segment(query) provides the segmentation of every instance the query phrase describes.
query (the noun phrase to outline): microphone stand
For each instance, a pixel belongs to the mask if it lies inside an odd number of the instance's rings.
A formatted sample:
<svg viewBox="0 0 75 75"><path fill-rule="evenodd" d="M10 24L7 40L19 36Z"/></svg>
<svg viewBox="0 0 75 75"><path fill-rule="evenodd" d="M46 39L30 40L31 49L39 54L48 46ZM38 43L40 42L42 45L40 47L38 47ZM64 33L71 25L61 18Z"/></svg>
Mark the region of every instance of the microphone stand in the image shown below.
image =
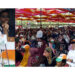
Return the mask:
<svg viewBox="0 0 75 75"><path fill-rule="evenodd" d="M8 60L8 64L10 67L9 61L8 52L7 51L7 47L5 43L6 53L6 55Z"/></svg>
<svg viewBox="0 0 75 75"><path fill-rule="evenodd" d="M7 49L7 47L5 43L6 54L8 62L9 67L10 66L9 61ZM3 62L3 57L2 60L2 67L4 65ZM1 28L0 31L1 33ZM2 54L2 49L1 52Z"/></svg>

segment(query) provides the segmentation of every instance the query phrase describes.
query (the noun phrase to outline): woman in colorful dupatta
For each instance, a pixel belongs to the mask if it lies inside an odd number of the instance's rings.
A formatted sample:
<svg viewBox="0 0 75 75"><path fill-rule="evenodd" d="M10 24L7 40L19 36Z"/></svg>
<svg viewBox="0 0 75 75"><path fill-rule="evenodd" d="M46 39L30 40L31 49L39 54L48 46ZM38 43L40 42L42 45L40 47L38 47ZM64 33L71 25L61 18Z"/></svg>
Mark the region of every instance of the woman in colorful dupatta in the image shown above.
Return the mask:
<svg viewBox="0 0 75 75"><path fill-rule="evenodd" d="M29 45L25 45L24 47L25 51L23 58L19 66L20 66L24 67L28 65L28 61L30 54L29 49L30 51L30 46Z"/></svg>

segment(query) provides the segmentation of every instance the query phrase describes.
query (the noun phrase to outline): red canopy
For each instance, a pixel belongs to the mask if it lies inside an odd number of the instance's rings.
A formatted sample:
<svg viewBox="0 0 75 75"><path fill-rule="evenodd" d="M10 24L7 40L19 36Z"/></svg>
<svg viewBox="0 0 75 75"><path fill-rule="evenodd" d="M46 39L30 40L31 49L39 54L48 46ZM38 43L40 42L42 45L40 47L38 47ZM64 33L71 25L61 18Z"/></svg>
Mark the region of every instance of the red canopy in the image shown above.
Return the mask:
<svg viewBox="0 0 75 75"><path fill-rule="evenodd" d="M70 8L69 9L69 10L68 10L64 8L39 8L41 9L37 8L25 8L21 9L16 9L15 14L16 12L15 17L16 15L16 19L19 18L23 19L21 18L23 17L30 18L27 20L32 20L32 19L37 21L38 22L39 22L38 19L41 19L41 21L47 21L60 22L73 23L75 23L75 11L70 11ZM25 20L26 20L26 19L25 18Z"/></svg>

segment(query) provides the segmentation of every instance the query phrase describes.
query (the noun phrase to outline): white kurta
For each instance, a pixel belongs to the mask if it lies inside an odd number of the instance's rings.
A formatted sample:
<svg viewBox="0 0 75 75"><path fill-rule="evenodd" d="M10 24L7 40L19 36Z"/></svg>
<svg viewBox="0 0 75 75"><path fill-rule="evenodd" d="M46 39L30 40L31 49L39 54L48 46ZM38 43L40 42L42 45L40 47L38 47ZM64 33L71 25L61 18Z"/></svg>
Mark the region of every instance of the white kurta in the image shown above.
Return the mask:
<svg viewBox="0 0 75 75"><path fill-rule="evenodd" d="M67 61L67 63L71 66L75 66L75 50L71 50L68 52L67 59L72 59L74 61L72 63Z"/></svg>
<svg viewBox="0 0 75 75"><path fill-rule="evenodd" d="M39 31L37 31L36 37L38 38L42 38L43 37L43 33L40 29Z"/></svg>

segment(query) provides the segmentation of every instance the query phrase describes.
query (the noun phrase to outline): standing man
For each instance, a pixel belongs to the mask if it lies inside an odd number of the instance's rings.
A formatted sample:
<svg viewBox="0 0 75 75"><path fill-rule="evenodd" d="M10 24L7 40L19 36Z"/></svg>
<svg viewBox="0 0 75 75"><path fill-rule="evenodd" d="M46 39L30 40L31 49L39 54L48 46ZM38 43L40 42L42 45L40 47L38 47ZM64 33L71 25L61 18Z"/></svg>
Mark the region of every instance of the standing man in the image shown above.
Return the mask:
<svg viewBox="0 0 75 75"><path fill-rule="evenodd" d="M15 9L1 9L2 11L0 13L0 30L2 33L3 34L7 34L7 36L14 37L15 35Z"/></svg>
<svg viewBox="0 0 75 75"><path fill-rule="evenodd" d="M3 34L7 34L8 36L9 27L9 23L8 25L9 19L9 15L8 10L5 10L1 12L0 15L0 30Z"/></svg>

